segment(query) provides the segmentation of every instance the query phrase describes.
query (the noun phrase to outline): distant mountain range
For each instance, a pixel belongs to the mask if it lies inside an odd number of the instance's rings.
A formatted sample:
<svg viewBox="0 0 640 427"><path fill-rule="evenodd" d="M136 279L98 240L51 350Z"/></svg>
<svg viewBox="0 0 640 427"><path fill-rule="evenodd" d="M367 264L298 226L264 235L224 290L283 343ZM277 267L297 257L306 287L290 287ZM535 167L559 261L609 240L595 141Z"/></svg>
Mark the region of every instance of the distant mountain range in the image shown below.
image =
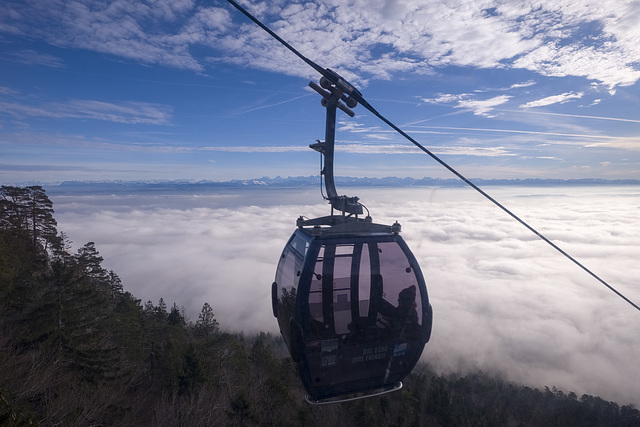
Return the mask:
<svg viewBox="0 0 640 427"><path fill-rule="evenodd" d="M174 191L197 190L201 191L221 189L260 188L300 188L320 185L320 176L282 177L278 176L274 178L265 177L245 180L218 181L202 180L150 180L128 181L66 181L58 183L42 184L48 192L79 192L144 191ZM341 187L460 187L467 185L458 179L422 178L421 179L392 177L376 178L336 177L336 186ZM599 179L504 179L473 179L472 182L481 187L486 186L536 186L540 187L561 186L627 185L640 185L640 179L611 180Z"/></svg>

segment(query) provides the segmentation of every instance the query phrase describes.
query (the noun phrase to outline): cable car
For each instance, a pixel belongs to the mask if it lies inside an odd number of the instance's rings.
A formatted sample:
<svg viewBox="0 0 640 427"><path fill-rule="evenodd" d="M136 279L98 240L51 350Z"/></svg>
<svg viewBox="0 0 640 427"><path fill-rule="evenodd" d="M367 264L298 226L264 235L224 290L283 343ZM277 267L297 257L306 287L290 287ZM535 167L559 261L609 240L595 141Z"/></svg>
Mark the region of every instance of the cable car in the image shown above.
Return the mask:
<svg viewBox="0 0 640 427"><path fill-rule="evenodd" d="M323 96L322 104L327 110L325 141L312 144L311 148L321 153L326 164L322 172L332 215L313 219L298 218L297 226L281 254L272 288L273 312L291 356L296 364L310 403L322 403L342 401L380 394L400 389L402 381L415 365L431 335L432 317L425 281L418 263L400 234L400 224L386 225L373 223L369 215L363 218L363 206L357 197L338 196L334 185L333 162L336 108L340 109L353 116L351 109L357 104L344 96L344 89L322 77L319 86L313 82L309 85Z"/></svg>
<svg viewBox="0 0 640 427"><path fill-rule="evenodd" d="M272 290L273 310L292 358L296 362L310 401L317 402L338 396L352 396L362 393L368 394L400 388L402 380L416 364L431 333L432 313L423 276L415 258L398 232L399 226L387 226L365 222L357 222L324 227L318 226L307 227L301 226L293 234L282 252Z"/></svg>

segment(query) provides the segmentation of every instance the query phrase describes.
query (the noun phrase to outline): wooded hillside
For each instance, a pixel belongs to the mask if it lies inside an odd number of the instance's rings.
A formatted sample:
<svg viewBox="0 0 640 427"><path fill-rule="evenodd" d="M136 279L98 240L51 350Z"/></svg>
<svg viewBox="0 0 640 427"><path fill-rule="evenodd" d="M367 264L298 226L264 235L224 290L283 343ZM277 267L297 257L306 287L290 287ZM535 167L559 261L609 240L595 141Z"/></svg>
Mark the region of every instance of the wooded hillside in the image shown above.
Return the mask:
<svg viewBox="0 0 640 427"><path fill-rule="evenodd" d="M52 203L41 186L23 188L3 186L0 190L0 426L44 425L85 426L218 426L502 426L640 426L640 412L631 406L621 406L594 396L567 394L554 388L542 390L512 384L482 373L463 376L441 376L425 365L418 366L406 380L402 392L350 403L320 406L307 405L293 362L283 353L282 339L266 334L245 338L241 332L221 331L214 315L215 303L204 302L197 320L189 320L175 303L169 307L165 301L143 303L125 289L117 274L102 267L103 260L93 242L87 243L74 253L70 253L70 239L57 229Z"/></svg>

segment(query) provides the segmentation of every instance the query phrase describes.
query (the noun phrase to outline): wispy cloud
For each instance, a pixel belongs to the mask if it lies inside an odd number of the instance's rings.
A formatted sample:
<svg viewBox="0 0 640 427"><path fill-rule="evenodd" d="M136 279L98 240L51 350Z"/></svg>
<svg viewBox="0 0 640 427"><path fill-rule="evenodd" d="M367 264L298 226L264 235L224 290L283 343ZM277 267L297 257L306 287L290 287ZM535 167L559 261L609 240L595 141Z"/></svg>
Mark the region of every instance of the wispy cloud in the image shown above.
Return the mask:
<svg viewBox="0 0 640 427"><path fill-rule="evenodd" d="M554 104L559 103L564 103L570 100L583 98L584 94L583 92L567 92L562 94L550 96L537 100L528 102L519 106L522 108L529 108L545 106Z"/></svg>
<svg viewBox="0 0 640 427"><path fill-rule="evenodd" d="M310 150L308 146L209 146L203 147L200 150L204 151L219 152L253 153L277 153L306 151Z"/></svg>
<svg viewBox="0 0 640 427"><path fill-rule="evenodd" d="M0 94L4 95L8 95L13 96L19 95L19 92L12 88L3 86L0 86Z"/></svg>
<svg viewBox="0 0 640 427"><path fill-rule="evenodd" d="M422 152L417 148L410 144L382 144L360 143L340 143L338 148L340 153L363 154L370 154L374 155L385 154L414 154ZM440 154L460 155L490 157L503 156L511 156L515 155L503 147L454 146L456 147L437 147L432 149L433 153ZM253 153L263 153L308 152L310 147L304 146L265 146L261 147L241 146L221 146L217 147L205 147L198 150L220 152Z"/></svg>
<svg viewBox="0 0 640 427"><path fill-rule="evenodd" d="M29 65L40 65L55 68L64 68L65 64L62 59L53 55L42 53L29 49L20 51L12 52L7 53L7 57L11 60Z"/></svg>
<svg viewBox="0 0 640 427"><path fill-rule="evenodd" d="M171 124L172 108L165 105L134 101L115 103L93 100L70 100L66 102L45 102L37 104L27 104L23 102L0 102L0 112L17 116L41 117L63 119L88 119L130 124L142 124L165 125Z"/></svg>
<svg viewBox="0 0 640 427"><path fill-rule="evenodd" d="M589 119L611 121L617 121L635 123L640 123L640 120L636 119L630 119L614 117L600 116L584 115L580 115L564 113L558 113L539 111L527 110L526 112L515 110L501 110L500 111L518 112L522 113L531 114L547 115L552 116L567 117L571 117Z"/></svg>
<svg viewBox="0 0 640 427"><path fill-rule="evenodd" d="M411 132L422 133L421 128L434 129L438 129L465 132L489 132L504 133L525 134L538 135L557 136L584 139L623 140L632 141L636 141L637 137L621 138L616 136L588 134L578 134L555 132L551 132L527 130L509 129L487 128L455 127L439 126L431 126L413 125L412 127L419 129Z"/></svg>
<svg viewBox="0 0 640 427"><path fill-rule="evenodd" d="M254 107L249 107L245 109L242 109L235 113L239 115L274 107L289 103L312 95L310 94L303 95L287 99L279 102L267 104L268 105L262 105Z"/></svg>
<svg viewBox="0 0 640 427"><path fill-rule="evenodd" d="M366 126L362 123L357 122L354 120L349 121L338 121L339 126L336 130L349 132L354 133L359 133L378 132L383 130L380 126Z"/></svg>

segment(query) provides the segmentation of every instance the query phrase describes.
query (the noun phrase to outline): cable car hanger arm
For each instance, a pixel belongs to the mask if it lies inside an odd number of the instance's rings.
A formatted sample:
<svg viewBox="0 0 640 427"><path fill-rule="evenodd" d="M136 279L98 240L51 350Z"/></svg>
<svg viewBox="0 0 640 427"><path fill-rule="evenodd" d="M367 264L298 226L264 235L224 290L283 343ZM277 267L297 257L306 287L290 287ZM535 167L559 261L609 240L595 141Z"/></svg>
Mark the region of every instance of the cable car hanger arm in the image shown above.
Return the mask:
<svg viewBox="0 0 640 427"><path fill-rule="evenodd" d="M320 87L314 81L308 85L323 96L323 104L327 109L327 115L325 137L325 143L314 144L310 147L325 156L326 164L324 175L327 188L327 197L333 208L346 213L358 215L362 213L362 207L359 203L357 197L339 196L336 191L333 170L333 151L335 131L336 108L340 109L353 118L354 114L350 109L356 106L358 102L362 102L367 109L375 111L362 97L361 93L352 85L335 72L327 68L325 69L303 55L280 37L241 6L233 0L227 0L231 4L256 24L324 77L327 81L320 80ZM340 100L345 100L346 107Z"/></svg>
<svg viewBox="0 0 640 427"><path fill-rule="evenodd" d="M246 16L292 52L319 73L338 89L349 95L349 98L342 96L348 106L356 106L350 103L354 100L362 105L373 114L448 170L521 224L560 253L640 312L640 307L609 284L569 254L563 250L500 203L471 181L456 170L401 129L381 114L363 98L362 94L352 85L335 72L327 68L323 68L299 52L233 0L226 0ZM322 95L321 88L311 85L312 88ZM338 107L344 110L337 100ZM347 100L352 97L352 101Z"/></svg>

